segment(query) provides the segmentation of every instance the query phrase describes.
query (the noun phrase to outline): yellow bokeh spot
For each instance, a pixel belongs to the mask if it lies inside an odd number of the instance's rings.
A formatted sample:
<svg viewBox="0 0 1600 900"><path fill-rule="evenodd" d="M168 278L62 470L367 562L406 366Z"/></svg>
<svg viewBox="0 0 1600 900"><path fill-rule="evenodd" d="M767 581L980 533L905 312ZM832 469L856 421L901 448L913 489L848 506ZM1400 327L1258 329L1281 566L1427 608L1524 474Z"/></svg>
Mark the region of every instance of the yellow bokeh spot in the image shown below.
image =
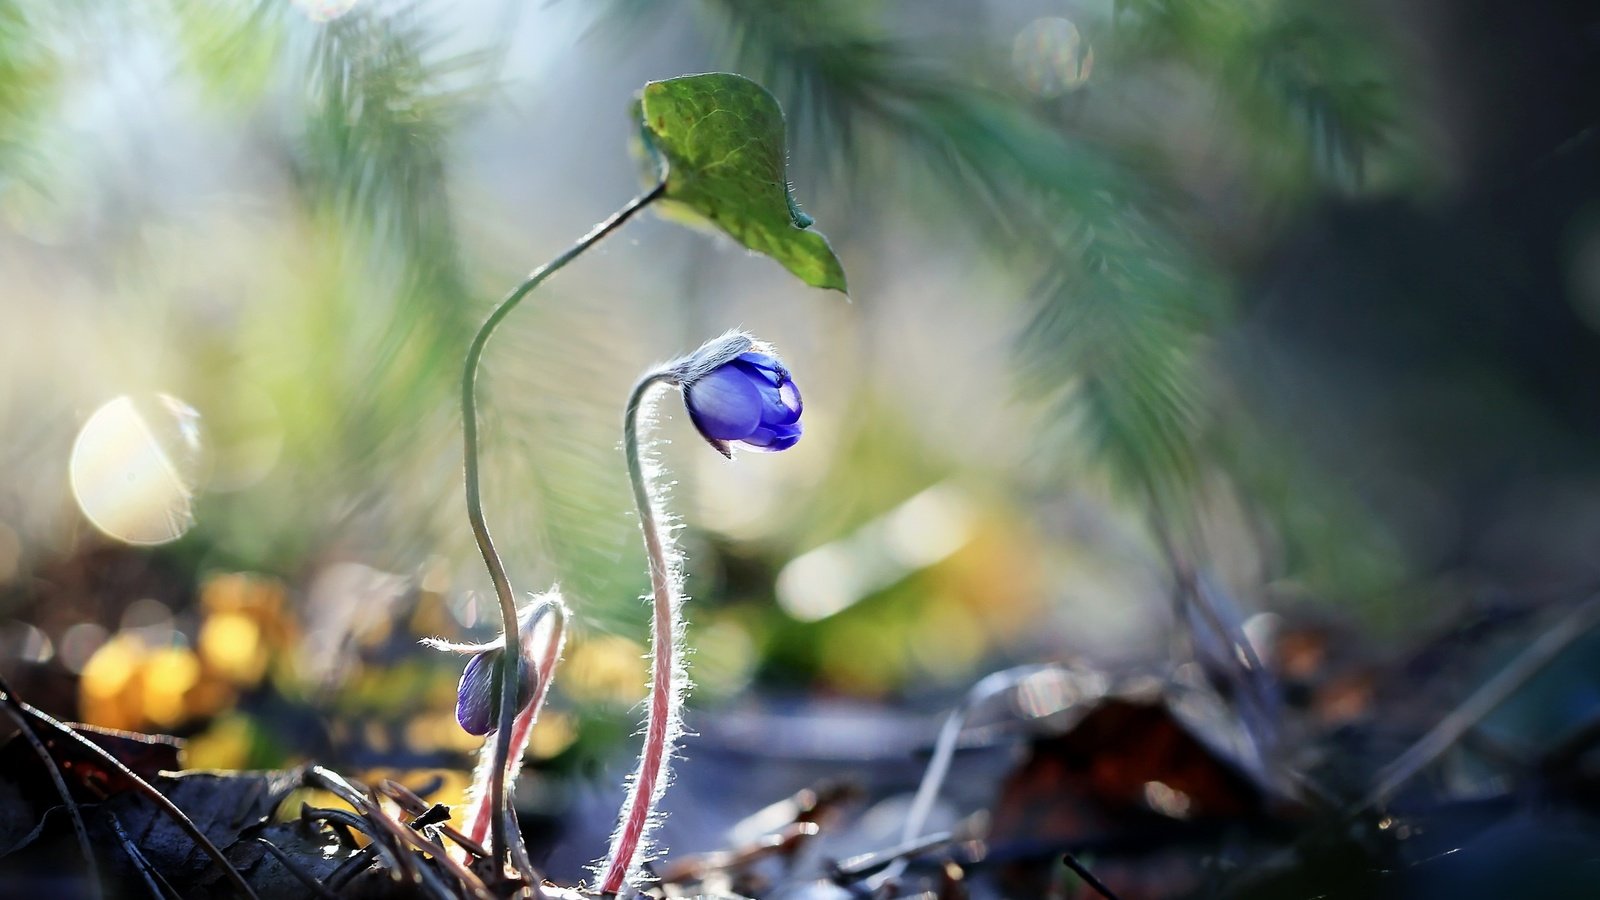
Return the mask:
<svg viewBox="0 0 1600 900"><path fill-rule="evenodd" d="M99 647L85 664L79 681L80 713L87 723L109 728L135 729L144 723L139 696L143 665L147 655L143 642L135 635L123 634L114 637Z"/></svg>
<svg viewBox="0 0 1600 900"><path fill-rule="evenodd" d="M252 683L261 679L266 663L266 655L262 646L260 630L256 622L244 613L231 611L213 613L207 617L201 629L199 640L200 654L207 666L221 675L238 683Z"/></svg>
<svg viewBox="0 0 1600 900"><path fill-rule="evenodd" d="M204 608L213 612L263 609L275 611L282 603L282 588L273 580L244 573L227 573L211 577L206 583L202 591L201 602Z"/></svg>
<svg viewBox="0 0 1600 900"><path fill-rule="evenodd" d="M471 783L470 774L461 771L444 769L446 770L431 770L425 773L430 776L437 775L441 780L440 786L426 799L430 802L441 803L451 807L457 806L464 802ZM395 778L408 783L415 783L417 773L405 779Z"/></svg>
<svg viewBox="0 0 1600 900"><path fill-rule="evenodd" d="M647 675L643 646L620 636L599 636L582 641L570 650L559 674L562 691L579 701L606 701L627 704L635 703L644 695Z"/></svg>
<svg viewBox="0 0 1600 900"><path fill-rule="evenodd" d="M194 769L241 769L247 767L253 742L253 727L248 717L241 715L230 715L217 718L205 732L188 739L182 752L182 761L185 768Z"/></svg>
<svg viewBox="0 0 1600 900"><path fill-rule="evenodd" d="M552 710L543 710L533 728L525 756L537 759L549 759L558 755L572 745L577 739L577 731L570 715Z"/></svg>
<svg viewBox="0 0 1600 900"><path fill-rule="evenodd" d="M201 662L190 649L181 646L149 647L136 635L126 633L115 636L100 647L85 665L79 685L81 714L86 722L108 728L141 729L152 726L169 727L224 705L231 695L215 696L215 686L202 680Z"/></svg>
<svg viewBox="0 0 1600 900"><path fill-rule="evenodd" d="M461 753L469 753L477 750L483 743L484 738L469 734L459 726L452 711L420 713L406 724L404 739L409 750L426 753L441 750L448 750Z"/></svg>
<svg viewBox="0 0 1600 900"><path fill-rule="evenodd" d="M169 726L182 720L186 716L185 696L198 680L200 672L199 662L186 647L169 647L155 651L144 664L142 683L142 705L145 718L158 725Z"/></svg>
<svg viewBox="0 0 1600 900"><path fill-rule="evenodd" d="M282 583L272 578L245 573L229 573L214 576L208 580L201 593L201 604L208 617L224 613L239 614L254 622L258 630L257 641L266 650L282 650L295 646L298 639L298 628L287 600L287 592Z"/></svg>
<svg viewBox="0 0 1600 900"><path fill-rule="evenodd" d="M80 684L80 689L86 699L102 700L117 696L135 674L145 655L142 641L136 636L124 634L112 638L95 651L83 668Z"/></svg>

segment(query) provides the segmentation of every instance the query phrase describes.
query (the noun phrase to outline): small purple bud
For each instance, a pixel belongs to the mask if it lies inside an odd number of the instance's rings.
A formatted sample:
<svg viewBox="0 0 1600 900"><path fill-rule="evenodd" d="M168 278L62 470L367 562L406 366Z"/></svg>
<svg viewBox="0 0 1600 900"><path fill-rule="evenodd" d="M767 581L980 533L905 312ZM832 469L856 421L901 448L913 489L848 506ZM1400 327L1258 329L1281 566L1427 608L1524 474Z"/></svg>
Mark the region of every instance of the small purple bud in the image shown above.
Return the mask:
<svg viewBox="0 0 1600 900"><path fill-rule="evenodd" d="M728 362L685 384L684 397L691 419L704 438L723 455L731 455L727 443L737 441L756 449L769 452L787 449L798 441L803 431L799 419L803 408L799 391L782 362L770 353L751 350L739 354Z"/></svg>
<svg viewBox="0 0 1600 900"><path fill-rule="evenodd" d="M498 647L475 654L465 668L459 683L456 716L459 724L469 734L484 736L495 729L500 695L501 667L504 650ZM524 675L519 688L518 706L519 710L531 700L537 678L525 662L521 667Z"/></svg>

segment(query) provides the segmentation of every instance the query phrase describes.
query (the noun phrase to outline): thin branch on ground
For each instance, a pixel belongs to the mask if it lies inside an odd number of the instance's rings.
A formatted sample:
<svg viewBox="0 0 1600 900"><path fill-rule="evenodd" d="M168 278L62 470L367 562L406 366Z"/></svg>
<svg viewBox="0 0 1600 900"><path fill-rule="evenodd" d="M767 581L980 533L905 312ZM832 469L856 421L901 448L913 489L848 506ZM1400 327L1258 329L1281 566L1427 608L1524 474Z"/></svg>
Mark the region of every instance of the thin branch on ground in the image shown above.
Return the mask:
<svg viewBox="0 0 1600 900"><path fill-rule="evenodd" d="M1413 745L1379 772L1372 790L1362 802L1357 811L1381 805L1418 773L1436 761L1467 733L1582 637L1600 624L1600 593L1588 598L1535 640L1503 669L1480 687Z"/></svg>
<svg viewBox="0 0 1600 900"><path fill-rule="evenodd" d="M314 894L323 900L339 900L338 895L331 891L268 839L259 836L252 839L268 850L271 855L303 884L307 886Z"/></svg>
<svg viewBox="0 0 1600 900"><path fill-rule="evenodd" d="M881 873L877 881L879 885L902 872L910 860L951 843L955 838L951 832L939 832L881 851L859 855L842 861L833 866L831 877L834 882L842 885L851 883L876 873Z"/></svg>
<svg viewBox="0 0 1600 900"><path fill-rule="evenodd" d="M1117 896L1071 853L1063 853L1063 863L1080 878L1106 900L1120 900Z"/></svg>
<svg viewBox="0 0 1600 900"><path fill-rule="evenodd" d="M16 695L8 681L0 676L0 691L4 691L4 705L7 713L13 720L44 766L71 819L74 831L91 878L91 896L98 898L102 896L99 880L99 867L80 811L55 761L34 730L25 706Z"/></svg>
<svg viewBox="0 0 1600 900"><path fill-rule="evenodd" d="M237 869L215 845L176 804L107 751L85 737L76 730L16 698L5 681L0 678L0 689L12 703L34 720L75 742L127 779L135 791L153 802L195 841L219 867L242 895L250 900L260 900L255 892Z"/></svg>
<svg viewBox="0 0 1600 900"><path fill-rule="evenodd" d="M158 900L165 900L169 897L180 897L169 885L163 886L165 879L158 883L157 879L161 878L160 874L130 838L120 820L113 814L109 819L121 846L138 871L147 889Z"/></svg>

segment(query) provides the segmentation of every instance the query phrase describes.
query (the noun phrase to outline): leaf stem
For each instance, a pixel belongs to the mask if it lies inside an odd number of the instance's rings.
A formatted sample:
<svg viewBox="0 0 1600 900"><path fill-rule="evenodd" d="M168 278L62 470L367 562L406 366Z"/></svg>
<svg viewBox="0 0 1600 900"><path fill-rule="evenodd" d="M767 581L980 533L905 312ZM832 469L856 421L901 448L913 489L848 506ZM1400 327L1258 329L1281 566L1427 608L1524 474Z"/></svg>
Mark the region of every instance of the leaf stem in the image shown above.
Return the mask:
<svg viewBox="0 0 1600 900"><path fill-rule="evenodd" d="M514 593L504 565L495 548L485 520L481 496L476 384L481 359L489 338L510 312L540 283L618 227L665 192L664 179L647 192L641 194L591 230L566 251L532 273L499 303L476 333L466 356L461 391L464 444L465 496L469 524L490 575L502 613L506 660L521 659ZM499 872L504 872L509 849L506 818L507 798L505 765L510 749L512 724L515 717L519 666L502 666L503 677L495 736L495 766L491 785L494 811L490 821L492 848Z"/></svg>
<svg viewBox="0 0 1600 900"><path fill-rule="evenodd" d="M682 677L675 660L679 595L676 571L667 556L667 543L657 519L656 501L643 467L639 431L640 412L650 391L658 385L676 383L676 376L666 367L646 374L635 386L624 410L624 448L647 555L652 589L652 680L645 739L637 769L612 843L601 884L602 895L614 895L622 889L638 855L655 806L663 790L672 745L680 728L679 711L683 692Z"/></svg>

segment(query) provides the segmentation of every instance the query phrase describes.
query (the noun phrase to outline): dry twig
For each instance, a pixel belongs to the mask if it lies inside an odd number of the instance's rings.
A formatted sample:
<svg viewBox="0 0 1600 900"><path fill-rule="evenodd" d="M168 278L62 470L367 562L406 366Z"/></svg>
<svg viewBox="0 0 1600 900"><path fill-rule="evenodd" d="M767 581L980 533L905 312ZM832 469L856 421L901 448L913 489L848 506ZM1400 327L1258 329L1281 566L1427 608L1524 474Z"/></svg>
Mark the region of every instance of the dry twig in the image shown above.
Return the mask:
<svg viewBox="0 0 1600 900"><path fill-rule="evenodd" d="M8 701L8 708L14 706L28 716L78 744L127 779L135 791L153 802L195 841L222 870L241 895L251 900L259 900L253 889L238 870L192 820L167 797L111 754L69 726L16 698L6 683L0 678L0 687Z"/></svg>

